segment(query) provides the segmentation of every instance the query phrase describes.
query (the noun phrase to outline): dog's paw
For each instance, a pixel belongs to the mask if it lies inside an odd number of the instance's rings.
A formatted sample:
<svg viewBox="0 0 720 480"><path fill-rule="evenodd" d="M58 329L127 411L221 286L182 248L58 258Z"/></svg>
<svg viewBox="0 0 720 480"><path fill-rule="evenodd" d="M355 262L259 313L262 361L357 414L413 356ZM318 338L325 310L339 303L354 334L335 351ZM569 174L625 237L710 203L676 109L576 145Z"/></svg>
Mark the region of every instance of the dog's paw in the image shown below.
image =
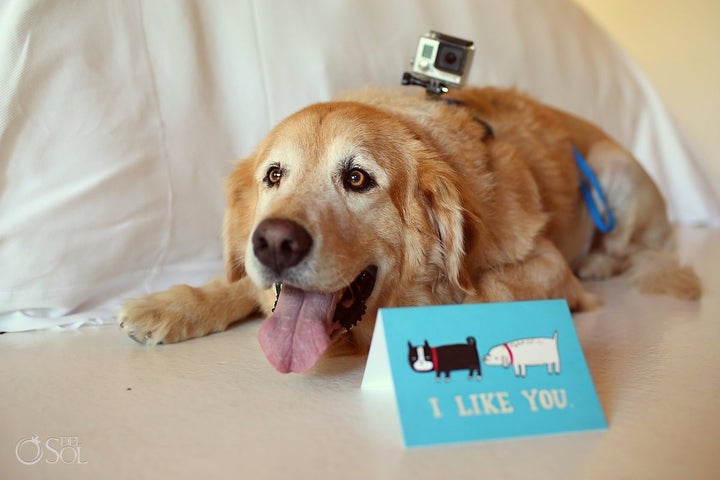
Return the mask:
<svg viewBox="0 0 720 480"><path fill-rule="evenodd" d="M164 343L174 343L210 333L203 328L202 313L203 309L195 289L185 285L177 285L165 291L125 301L120 310L116 312L115 316L122 330L131 338L140 344L153 345Z"/></svg>
<svg viewBox="0 0 720 480"><path fill-rule="evenodd" d="M585 257L575 268L577 276L582 280L600 280L608 278L621 272L623 268L623 261L604 253L596 252L592 252Z"/></svg>

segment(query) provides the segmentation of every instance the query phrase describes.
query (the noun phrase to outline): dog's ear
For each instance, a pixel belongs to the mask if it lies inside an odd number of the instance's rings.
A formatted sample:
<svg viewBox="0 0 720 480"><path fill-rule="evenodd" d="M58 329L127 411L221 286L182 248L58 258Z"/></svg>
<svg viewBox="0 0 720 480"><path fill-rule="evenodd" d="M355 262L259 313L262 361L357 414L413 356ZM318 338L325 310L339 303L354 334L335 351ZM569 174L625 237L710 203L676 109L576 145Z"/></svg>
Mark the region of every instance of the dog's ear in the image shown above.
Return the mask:
<svg viewBox="0 0 720 480"><path fill-rule="evenodd" d="M253 177L255 161L253 156L238 163L235 169L228 177L225 184L225 190L227 201L224 218L223 231L224 258L226 278L230 282L235 282L246 275L245 267L244 254L253 222L252 215L255 209L255 204L257 200L257 191Z"/></svg>
<svg viewBox="0 0 720 480"><path fill-rule="evenodd" d="M421 191L427 204L431 222L439 239L440 253L442 265L437 266L446 274L449 281L453 286L469 294L474 293L474 288L471 277L466 267L465 257L466 251L466 217L469 213L463 206L462 195L458 188L460 180L454 172L444 163L431 161L419 169L420 175L419 179Z"/></svg>

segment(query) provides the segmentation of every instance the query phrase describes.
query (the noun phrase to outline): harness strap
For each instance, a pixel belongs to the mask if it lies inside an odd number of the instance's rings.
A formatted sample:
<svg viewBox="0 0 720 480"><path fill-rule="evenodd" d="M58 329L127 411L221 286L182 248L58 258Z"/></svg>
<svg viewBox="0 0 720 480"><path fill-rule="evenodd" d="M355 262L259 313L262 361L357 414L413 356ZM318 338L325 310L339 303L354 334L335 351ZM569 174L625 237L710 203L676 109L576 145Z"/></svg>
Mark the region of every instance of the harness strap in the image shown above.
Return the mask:
<svg viewBox="0 0 720 480"><path fill-rule="evenodd" d="M482 126L484 130L482 141L495 138L493 129L485 120L477 116L473 116L471 119ZM447 105L460 107L464 107L465 103L459 100L447 98L442 99Z"/></svg>
<svg viewBox="0 0 720 480"><path fill-rule="evenodd" d="M614 215L608 204L601 186L596 176L586 161L576 148L572 148L576 163L582 176L580 185L582 194L595 225L601 233L606 234L613 230L616 224Z"/></svg>
<svg viewBox="0 0 720 480"><path fill-rule="evenodd" d="M581 193L589 211L594 224L599 231L604 234L611 232L614 228L616 223L614 215L608 204L601 186L596 176L588 164L577 149L572 147L574 157L582 178L580 183ZM484 120L476 115L471 118L483 127L484 133L482 140L484 141L495 138L494 132L491 126ZM459 107L464 107L465 103L459 100L448 98L442 99L447 105Z"/></svg>

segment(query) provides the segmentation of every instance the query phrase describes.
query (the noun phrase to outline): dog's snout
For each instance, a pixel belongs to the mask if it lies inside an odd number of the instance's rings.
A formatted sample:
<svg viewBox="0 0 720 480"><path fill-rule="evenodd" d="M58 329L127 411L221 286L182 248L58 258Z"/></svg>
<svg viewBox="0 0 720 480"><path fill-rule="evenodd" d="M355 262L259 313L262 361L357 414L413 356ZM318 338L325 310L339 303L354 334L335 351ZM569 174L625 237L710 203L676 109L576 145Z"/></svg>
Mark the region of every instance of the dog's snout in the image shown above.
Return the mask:
<svg viewBox="0 0 720 480"><path fill-rule="evenodd" d="M259 261L274 272L278 274L291 267L296 265L306 257L312 246L312 238L305 228L293 221L285 219L265 219L257 226L252 237L253 251Z"/></svg>

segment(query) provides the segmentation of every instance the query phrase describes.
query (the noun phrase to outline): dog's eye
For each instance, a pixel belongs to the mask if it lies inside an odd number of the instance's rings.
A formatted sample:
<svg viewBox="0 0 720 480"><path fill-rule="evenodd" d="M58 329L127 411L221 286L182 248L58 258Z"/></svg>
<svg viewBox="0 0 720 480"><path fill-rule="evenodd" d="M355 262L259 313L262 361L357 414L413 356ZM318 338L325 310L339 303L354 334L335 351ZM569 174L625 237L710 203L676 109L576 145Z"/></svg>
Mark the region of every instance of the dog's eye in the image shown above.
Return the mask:
<svg viewBox="0 0 720 480"><path fill-rule="evenodd" d="M352 168L346 172L343 181L345 188L357 192L363 192L375 186L375 182L371 176L366 172L358 168Z"/></svg>
<svg viewBox="0 0 720 480"><path fill-rule="evenodd" d="M278 185L283 176L283 172L281 168L276 165L272 165L268 170L264 179L265 183L268 187L273 187Z"/></svg>

